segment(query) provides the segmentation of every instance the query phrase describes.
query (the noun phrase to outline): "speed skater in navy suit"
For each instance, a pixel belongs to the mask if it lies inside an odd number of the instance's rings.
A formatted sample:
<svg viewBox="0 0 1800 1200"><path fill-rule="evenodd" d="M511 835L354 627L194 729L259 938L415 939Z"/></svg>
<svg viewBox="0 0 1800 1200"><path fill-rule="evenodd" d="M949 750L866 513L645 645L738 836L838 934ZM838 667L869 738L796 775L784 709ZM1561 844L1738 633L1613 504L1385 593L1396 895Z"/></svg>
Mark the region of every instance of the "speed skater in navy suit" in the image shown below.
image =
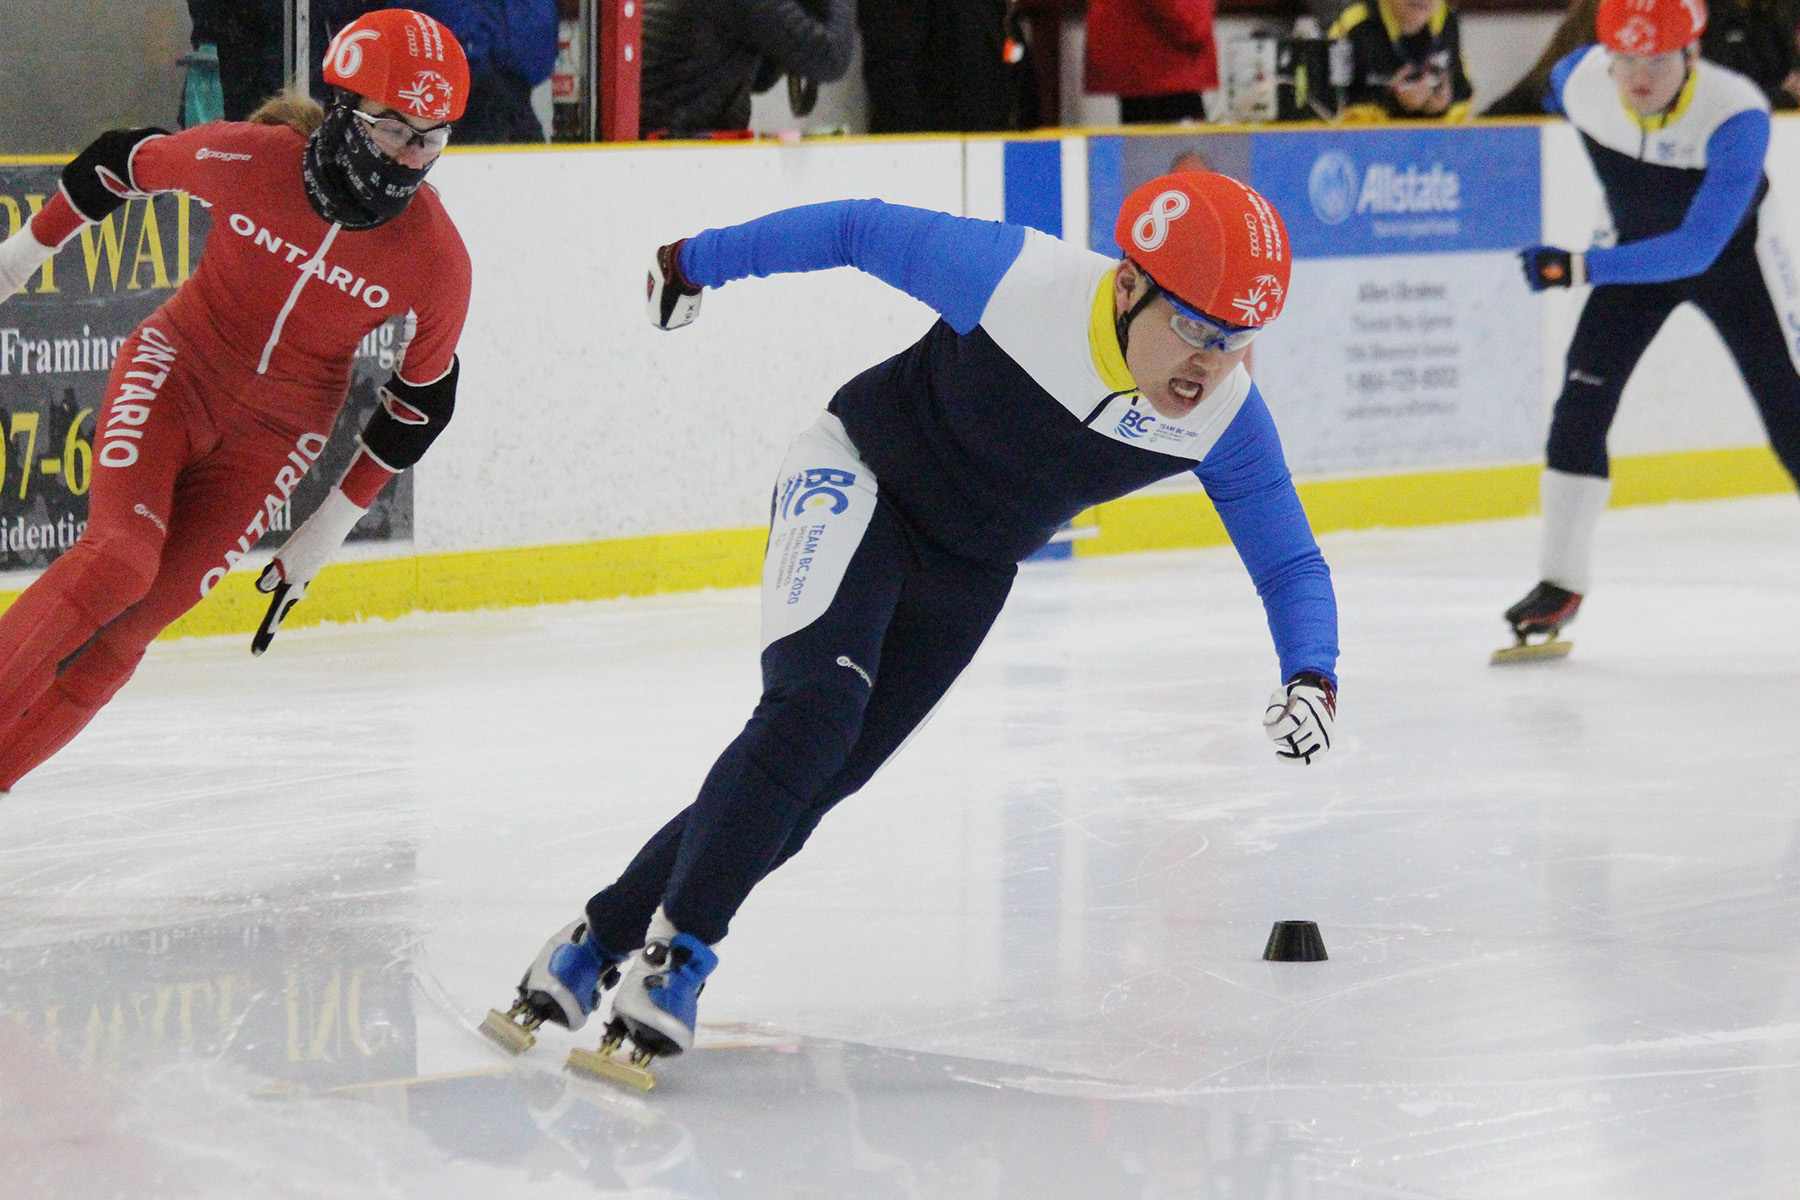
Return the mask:
<svg viewBox="0 0 1800 1200"><path fill-rule="evenodd" d="M802 206L659 249L648 279L652 323L670 330L695 318L703 290L747 277L854 265L930 305L941 317L913 346L848 381L792 447L776 479L762 585L762 698L743 730L716 761L698 793L536 958L510 1014L492 1014L487 1028L516 1049L544 1019L578 1029L617 982L603 1052L630 1038L639 1063L692 1046L697 999L733 915L759 881L799 851L828 810L863 786L931 712L976 652L1007 598L1018 565L1078 512L1178 473L1193 472L1204 486L1261 595L1281 671L1262 723L1282 759L1307 765L1329 750L1334 734L1338 621L1331 579L1294 490L1271 416L1243 364L1255 336L1283 308L1292 260L1281 216L1258 193L1223 175L1184 171L1151 181L1128 196L1116 226L1126 257L1114 260L1035 230L864 200Z"/></svg>
<svg viewBox="0 0 1800 1200"><path fill-rule="evenodd" d="M1575 126L1604 192L1615 243L1578 251L1540 244L1520 252L1527 282L1536 291L1592 284L1568 351L1562 388L1553 411L1541 488L1543 523L1538 584L1505 614L1517 644L1494 655L1496 662L1566 655L1557 633L1575 616L1592 583L1589 545L1612 492L1606 439L1623 391L1645 350L1677 306L1689 302L1708 319L1729 351L1764 423L1772 448L1791 476L1800 479L1800 315L1793 263L1783 246L1765 169L1771 135L1769 101L1751 79L1700 58L1699 39L1708 19L1704 0L1601 0L1596 21L1600 43L1573 51L1553 68L1547 105Z"/></svg>

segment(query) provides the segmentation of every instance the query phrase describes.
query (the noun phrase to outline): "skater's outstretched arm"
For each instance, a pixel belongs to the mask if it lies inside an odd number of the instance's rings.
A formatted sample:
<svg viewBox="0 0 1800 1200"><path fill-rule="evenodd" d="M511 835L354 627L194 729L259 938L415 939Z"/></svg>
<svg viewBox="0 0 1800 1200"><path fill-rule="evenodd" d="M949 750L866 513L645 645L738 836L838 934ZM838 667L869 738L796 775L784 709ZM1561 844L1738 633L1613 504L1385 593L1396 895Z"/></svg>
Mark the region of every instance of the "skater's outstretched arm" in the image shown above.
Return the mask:
<svg viewBox="0 0 1800 1200"><path fill-rule="evenodd" d="M1331 578L1292 483L1272 417L1255 385L1227 431L1194 471L1215 506L1262 599L1285 681L1310 670L1334 682L1338 652L1337 613Z"/></svg>
<svg viewBox="0 0 1800 1200"><path fill-rule="evenodd" d="M1018 256L1025 239L1025 228L870 200L845 200L785 209L736 226L708 230L680 244L679 265L685 279L698 287L715 287L745 277L856 266L932 307L960 334L975 329L996 286Z"/></svg>
<svg viewBox="0 0 1800 1200"><path fill-rule="evenodd" d="M101 221L140 190L132 180L131 161L140 144L166 132L155 127L105 132L64 167L58 192L14 234L0 245L0 300L15 294L85 223Z"/></svg>
<svg viewBox="0 0 1800 1200"><path fill-rule="evenodd" d="M13 294L85 224L102 222L130 199L170 191L184 191L208 203L240 182L234 177L235 167L255 153L266 153L293 134L285 128L259 124L214 122L172 134L155 127L113 130L101 134L63 168L57 193L19 231L0 245L0 300Z"/></svg>
<svg viewBox="0 0 1800 1200"><path fill-rule="evenodd" d="M1699 275L1711 267L1742 222L1759 189L1770 139L1771 122L1768 112L1754 109L1741 112L1723 122L1708 140L1705 176L1680 226L1667 233L1618 246L1596 248L1585 252L1587 281L1594 284L1659 283Z"/></svg>

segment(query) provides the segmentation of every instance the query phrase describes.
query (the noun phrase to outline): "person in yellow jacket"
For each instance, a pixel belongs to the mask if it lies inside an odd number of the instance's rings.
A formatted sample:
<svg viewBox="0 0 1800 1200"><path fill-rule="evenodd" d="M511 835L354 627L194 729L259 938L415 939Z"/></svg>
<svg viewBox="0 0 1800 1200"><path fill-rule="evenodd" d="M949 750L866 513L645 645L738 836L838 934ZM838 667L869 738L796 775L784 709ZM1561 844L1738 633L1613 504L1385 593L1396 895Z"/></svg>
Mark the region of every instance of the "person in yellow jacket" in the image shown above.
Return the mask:
<svg viewBox="0 0 1800 1200"><path fill-rule="evenodd" d="M1342 116L1348 120L1380 121L1395 119L1460 120L1467 116L1473 93L1462 59L1458 19L1446 0L1359 0L1346 8L1328 33L1332 39L1348 39L1352 49L1353 72Z"/></svg>

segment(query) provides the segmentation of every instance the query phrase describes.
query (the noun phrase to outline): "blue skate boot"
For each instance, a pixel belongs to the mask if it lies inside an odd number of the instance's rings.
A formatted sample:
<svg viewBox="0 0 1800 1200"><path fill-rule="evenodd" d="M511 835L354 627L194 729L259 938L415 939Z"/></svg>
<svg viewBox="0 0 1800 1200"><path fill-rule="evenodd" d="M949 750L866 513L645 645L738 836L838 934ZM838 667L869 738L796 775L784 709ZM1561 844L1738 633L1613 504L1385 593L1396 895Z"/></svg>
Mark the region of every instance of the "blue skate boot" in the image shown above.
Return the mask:
<svg viewBox="0 0 1800 1200"><path fill-rule="evenodd" d="M617 983L623 957L599 945L591 935L585 918L572 922L546 943L518 985L518 998L506 1014L491 1009L481 1029L508 1050L518 1054L535 1043L535 1028L547 1021L578 1031L599 1003L601 991Z"/></svg>
<svg viewBox="0 0 1800 1200"><path fill-rule="evenodd" d="M568 1066L648 1090L657 1080L647 1067L653 1058L680 1054L693 1047L698 997L719 959L709 946L692 935L677 932L658 909L644 947L632 955L614 999L611 1018L598 1052L572 1050ZM628 1038L632 1045L629 1062L621 1061L613 1055Z"/></svg>

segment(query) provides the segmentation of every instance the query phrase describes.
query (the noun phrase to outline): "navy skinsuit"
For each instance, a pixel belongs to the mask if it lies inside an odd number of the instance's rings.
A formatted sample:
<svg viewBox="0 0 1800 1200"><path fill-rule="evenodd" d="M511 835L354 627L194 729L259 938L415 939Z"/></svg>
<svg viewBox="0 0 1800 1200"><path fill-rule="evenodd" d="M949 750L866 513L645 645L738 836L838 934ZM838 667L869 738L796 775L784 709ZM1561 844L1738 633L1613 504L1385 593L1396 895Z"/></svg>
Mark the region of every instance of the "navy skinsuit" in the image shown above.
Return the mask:
<svg viewBox="0 0 1800 1200"><path fill-rule="evenodd" d="M1180 422L1158 418L1129 378L1111 326L1111 260L1026 229L865 200L797 208L691 239L681 250L684 274L707 287L752 275L855 265L927 302L943 316L916 345L849 381L790 452L775 488L763 597L763 697L746 726L716 762L694 802L650 839L617 882L591 899L586 910L599 944L622 952L637 947L658 904L677 929L714 944L756 882L799 850L827 810L863 785L928 715L973 656L1003 605L1020 562L1080 510L1191 469L1204 483L1262 595L1285 679L1310 668L1332 677L1337 657L1335 604L1330 579L1294 492L1268 411L1241 369Z"/></svg>

